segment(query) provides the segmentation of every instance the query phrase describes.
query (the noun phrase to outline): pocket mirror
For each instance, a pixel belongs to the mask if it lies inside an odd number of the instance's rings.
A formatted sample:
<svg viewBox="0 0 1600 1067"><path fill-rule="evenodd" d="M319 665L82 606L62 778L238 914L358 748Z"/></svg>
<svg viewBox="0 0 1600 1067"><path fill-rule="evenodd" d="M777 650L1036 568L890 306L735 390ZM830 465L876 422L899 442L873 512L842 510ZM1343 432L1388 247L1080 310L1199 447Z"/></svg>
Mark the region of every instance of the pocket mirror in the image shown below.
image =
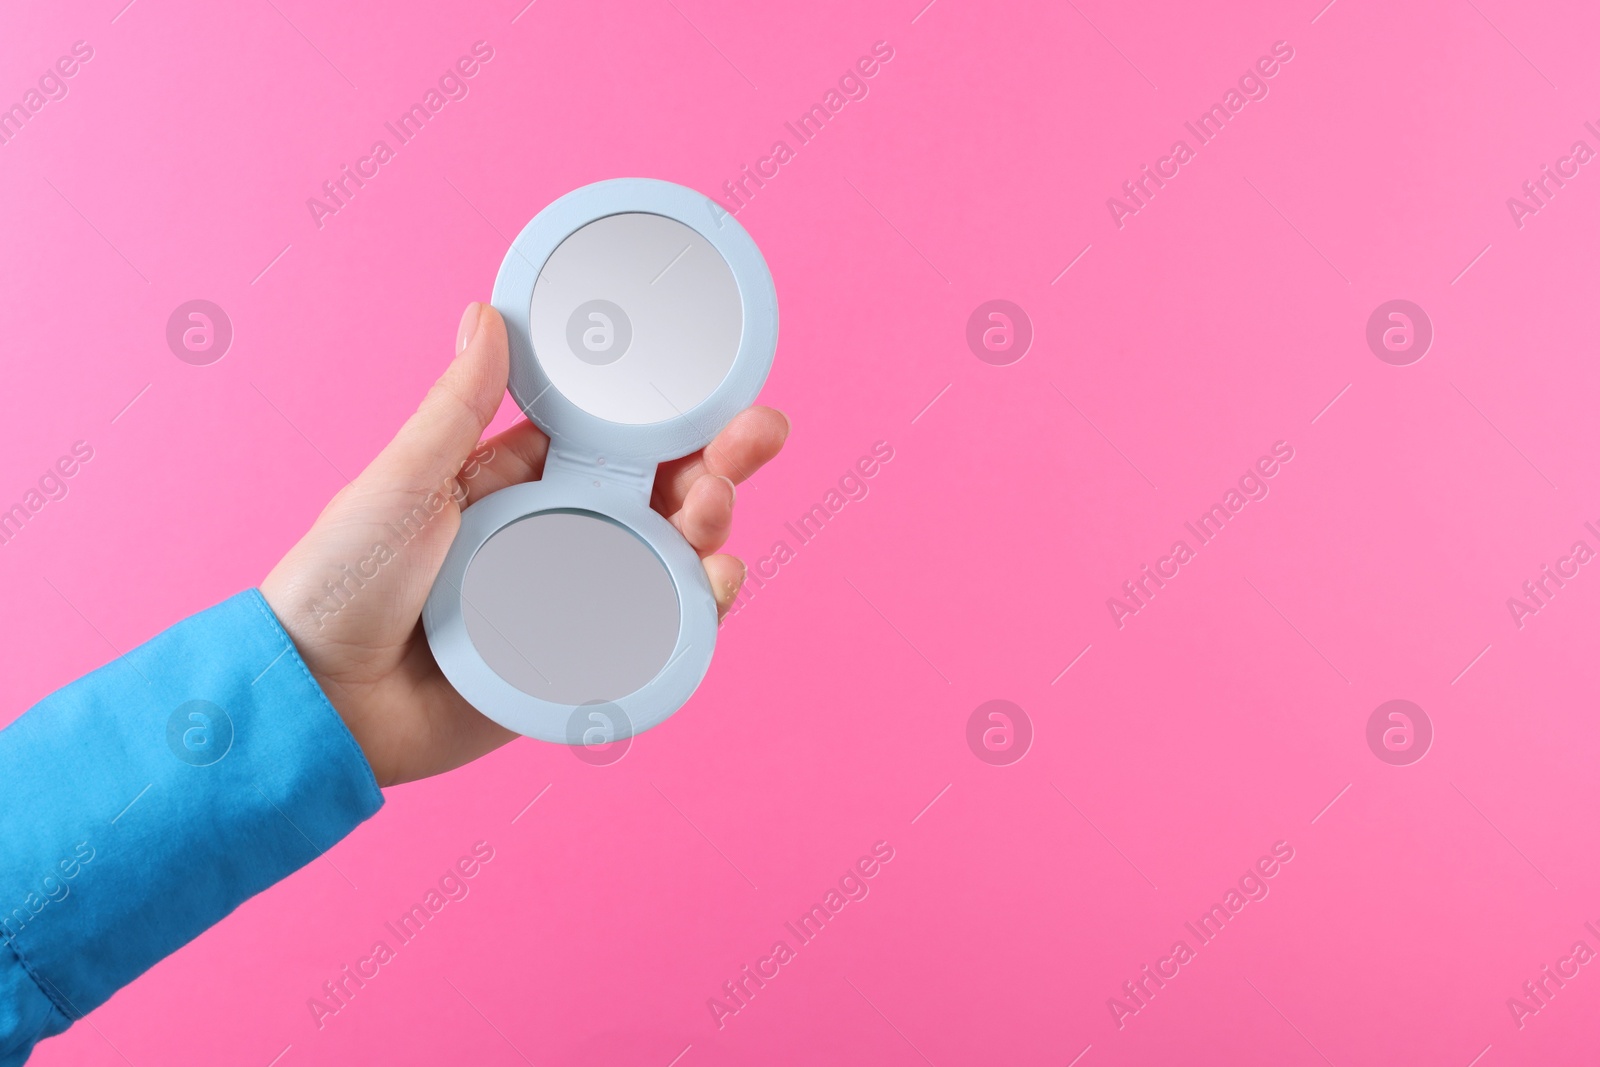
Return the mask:
<svg viewBox="0 0 1600 1067"><path fill-rule="evenodd" d="M709 668L718 628L715 600L696 551L649 505L657 464L698 451L756 397L770 371L777 339L777 305L772 279L759 250L742 226L702 195L674 183L621 178L576 189L541 211L514 240L494 283L493 304L505 320L510 344L510 392L526 415L551 438L542 479L496 491L468 508L422 613L430 646L447 679L480 712L514 731L552 742L581 743L596 705L606 705L607 740L620 740L665 720L688 700Z"/></svg>

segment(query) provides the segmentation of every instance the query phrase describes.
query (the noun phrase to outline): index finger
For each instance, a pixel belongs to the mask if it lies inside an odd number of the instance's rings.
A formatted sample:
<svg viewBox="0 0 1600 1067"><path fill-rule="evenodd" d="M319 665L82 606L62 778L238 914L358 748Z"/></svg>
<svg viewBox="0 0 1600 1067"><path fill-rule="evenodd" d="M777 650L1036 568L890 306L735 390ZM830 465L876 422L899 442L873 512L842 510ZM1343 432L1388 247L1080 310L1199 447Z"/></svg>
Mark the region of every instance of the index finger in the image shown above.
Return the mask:
<svg viewBox="0 0 1600 1067"><path fill-rule="evenodd" d="M786 416L771 407L753 406L740 413L703 450L659 466L652 498L652 506L663 515L671 516L681 508L691 485L706 475L727 477L736 484L745 480L778 454L789 435L790 423Z"/></svg>

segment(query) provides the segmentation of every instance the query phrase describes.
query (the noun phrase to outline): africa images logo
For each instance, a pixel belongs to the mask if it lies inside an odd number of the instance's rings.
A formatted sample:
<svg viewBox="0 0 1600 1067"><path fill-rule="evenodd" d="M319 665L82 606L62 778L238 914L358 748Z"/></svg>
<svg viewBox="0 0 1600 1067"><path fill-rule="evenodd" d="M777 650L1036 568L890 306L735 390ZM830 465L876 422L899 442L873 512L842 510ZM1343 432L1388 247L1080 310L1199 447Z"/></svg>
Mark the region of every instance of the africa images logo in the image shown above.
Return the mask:
<svg viewBox="0 0 1600 1067"><path fill-rule="evenodd" d="M1127 217L1138 214L1168 182L1180 174L1182 168L1196 158L1198 149L1216 139L1250 102L1264 100L1270 92L1269 80L1281 72L1282 66L1294 60L1294 48L1286 41L1281 40L1274 43L1271 56L1262 56L1225 92L1220 100L1184 126L1197 143L1193 147L1183 138L1176 139L1168 154L1157 159L1153 168L1147 164L1141 166L1141 175L1122 183L1124 199L1114 196L1107 199L1106 204L1111 220L1119 230L1125 228Z"/></svg>
<svg viewBox="0 0 1600 1067"><path fill-rule="evenodd" d="M471 46L471 55L462 55L438 77L436 85L428 87L422 96L392 122L386 121L383 126L394 139L393 146L383 137L372 142L367 154L358 158L354 165L342 164L338 175L322 184L322 195L307 198L306 206L317 229L324 229L327 217L339 214L371 180L375 179L384 167L396 158L399 148L409 144L450 103L464 100L470 93L470 82L495 56L495 51L487 41L479 40Z"/></svg>
<svg viewBox="0 0 1600 1067"><path fill-rule="evenodd" d="M798 950L816 939L849 903L863 901L871 891L869 881L878 875L896 856L895 849L885 840L879 840L872 845L871 855L862 855L837 881L837 888L829 886L819 902L815 903L796 920L784 923L784 928L794 941L792 946L787 938L779 938L772 945L767 955L756 959L753 967L744 964L735 977L723 983L723 996L707 997L706 1005L718 1030L725 1028L727 1019L748 1008L755 995L780 974L783 968L798 958Z"/></svg>
<svg viewBox="0 0 1600 1067"><path fill-rule="evenodd" d="M180 705L169 716L166 729L166 738L169 749L181 761L195 767L206 767L218 762L231 750L234 738L233 723L226 711L210 701L195 698Z"/></svg>
<svg viewBox="0 0 1600 1067"><path fill-rule="evenodd" d="M1295 857L1295 850L1285 839L1273 843L1270 855L1261 855L1223 895L1220 902L1215 902L1194 921L1186 921L1183 926L1195 942L1192 947L1186 939L1180 938L1173 943L1167 956L1156 959L1154 965L1144 964L1138 976L1123 983L1122 995L1107 998L1107 1008L1118 1031L1126 1026L1127 1019L1140 1013L1149 1006L1156 994L1182 973L1182 969L1198 958L1198 950L1214 941L1249 903L1265 901L1270 892L1269 880L1277 876Z"/></svg>
<svg viewBox="0 0 1600 1067"><path fill-rule="evenodd" d="M1227 524L1238 516L1248 503L1265 500L1271 491L1267 480L1276 476L1296 455L1293 447L1287 441L1279 440L1274 444L1270 455L1262 454L1221 497L1195 520L1183 525L1196 541L1193 547L1182 537L1174 542L1168 554L1156 559L1154 567L1142 563L1140 573L1135 578L1123 581L1122 596L1107 597L1106 606L1118 630L1124 629L1128 618L1137 615L1150 605L1159 590L1181 573L1181 569L1197 557L1198 551L1220 535Z"/></svg>
<svg viewBox="0 0 1600 1067"><path fill-rule="evenodd" d="M591 365L602 366L614 363L624 356L631 344L633 333L630 319L620 306L609 300L593 299L580 304L569 317L566 328L566 338L570 349L578 359Z"/></svg>
<svg viewBox="0 0 1600 1067"><path fill-rule="evenodd" d="M785 131L795 139L792 147L786 136L775 139L766 156L757 159L753 171L749 164L742 165L740 176L722 183L723 194L733 206L711 200L713 218L720 222L719 210L736 216L769 181L777 177L782 167L796 158L799 149L812 141L849 103L865 100L871 90L868 81L896 56L893 48L887 41L879 40L872 45L871 55L863 55L825 91L819 103L815 103L795 121L784 122Z"/></svg>

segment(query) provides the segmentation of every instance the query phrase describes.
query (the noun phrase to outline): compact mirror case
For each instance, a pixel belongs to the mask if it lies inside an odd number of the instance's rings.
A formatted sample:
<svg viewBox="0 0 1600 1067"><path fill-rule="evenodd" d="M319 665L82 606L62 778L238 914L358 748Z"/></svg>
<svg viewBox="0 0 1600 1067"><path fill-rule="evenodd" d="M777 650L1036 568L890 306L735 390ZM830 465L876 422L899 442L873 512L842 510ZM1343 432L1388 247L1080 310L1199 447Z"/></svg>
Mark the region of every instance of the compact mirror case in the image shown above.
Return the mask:
<svg viewBox="0 0 1600 1067"><path fill-rule="evenodd" d="M757 396L770 370L777 340L777 304L771 276L755 243L739 223L702 195L669 182L618 178L581 188L556 200L527 224L508 251L494 284L493 303L506 323L510 347L510 393L527 416L551 438L542 479L496 491L463 511L461 525L424 607L424 626L436 660L451 683L478 710L511 730L547 741L575 744L619 740L659 723L688 701L710 665L717 632L716 603L698 555L671 524L649 506L657 465L700 449Z"/></svg>

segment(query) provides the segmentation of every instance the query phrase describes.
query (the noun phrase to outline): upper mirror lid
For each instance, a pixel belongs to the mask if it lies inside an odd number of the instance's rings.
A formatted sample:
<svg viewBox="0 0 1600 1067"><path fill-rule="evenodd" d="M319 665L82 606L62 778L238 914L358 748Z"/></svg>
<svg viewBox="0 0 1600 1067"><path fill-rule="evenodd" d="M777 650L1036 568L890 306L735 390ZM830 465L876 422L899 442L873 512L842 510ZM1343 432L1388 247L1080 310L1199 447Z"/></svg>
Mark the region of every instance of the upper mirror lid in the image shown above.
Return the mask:
<svg viewBox="0 0 1600 1067"><path fill-rule="evenodd" d="M558 444L572 450L654 463L701 448L757 395L769 372L778 335L776 298L770 273L748 232L714 202L688 188L664 181L629 178L595 183L565 195L540 212L516 238L498 273L492 301L506 322L510 345L510 389L522 410Z"/></svg>

